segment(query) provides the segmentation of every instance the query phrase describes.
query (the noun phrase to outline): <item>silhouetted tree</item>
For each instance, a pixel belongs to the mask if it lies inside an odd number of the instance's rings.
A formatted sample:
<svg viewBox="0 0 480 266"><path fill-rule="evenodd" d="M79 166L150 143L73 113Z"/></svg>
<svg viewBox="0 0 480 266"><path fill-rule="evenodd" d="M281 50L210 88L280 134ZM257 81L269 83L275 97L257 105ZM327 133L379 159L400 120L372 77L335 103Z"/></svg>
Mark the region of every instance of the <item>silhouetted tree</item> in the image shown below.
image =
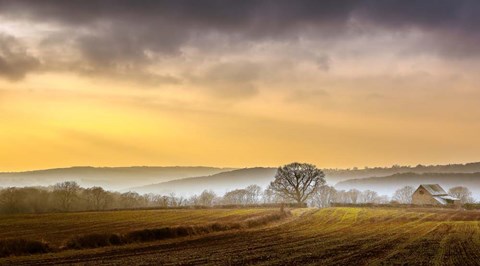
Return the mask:
<svg viewBox="0 0 480 266"><path fill-rule="evenodd" d="M284 201L280 195L275 191L270 188L268 188L264 190L263 195L263 203L279 203L283 201Z"/></svg>
<svg viewBox="0 0 480 266"><path fill-rule="evenodd" d="M188 200L188 204L191 205L196 206L194 205L199 205L199 196L197 195L193 195L189 197Z"/></svg>
<svg viewBox="0 0 480 266"><path fill-rule="evenodd" d="M4 213L16 213L20 212L23 199L24 195L20 189L12 187L8 187L10 188L3 189L0 193L0 203Z"/></svg>
<svg viewBox="0 0 480 266"><path fill-rule="evenodd" d="M39 188L28 187L22 188L23 194L23 200L24 204L22 212L31 213L37 213L46 212L52 209L51 202L52 197L52 193L45 189Z"/></svg>
<svg viewBox="0 0 480 266"><path fill-rule="evenodd" d="M170 198L167 196L158 195L157 200L157 201L159 204L158 206L164 207L168 207L170 204Z"/></svg>
<svg viewBox="0 0 480 266"><path fill-rule="evenodd" d="M364 190L366 191L361 192L359 196L360 200L360 202L365 203L374 203L377 198L379 197L377 192L370 190Z"/></svg>
<svg viewBox="0 0 480 266"><path fill-rule="evenodd" d="M89 209L98 210L103 210L107 207L111 200L111 197L107 191L100 187L93 187L84 190L83 193L84 196L87 201L88 207Z"/></svg>
<svg viewBox="0 0 480 266"><path fill-rule="evenodd" d="M216 195L213 191L204 190L200 195L198 198L198 201L199 205L208 206L212 206L213 204L213 200L215 199Z"/></svg>
<svg viewBox="0 0 480 266"><path fill-rule="evenodd" d="M449 189L448 193L452 196L458 198L462 204L469 203L473 203L474 201L471 191L466 187L460 186L456 186L458 187L453 187Z"/></svg>
<svg viewBox="0 0 480 266"><path fill-rule="evenodd" d="M350 198L348 194L349 193L344 190L341 190L336 192L334 198L335 198L334 202L337 203L351 203Z"/></svg>
<svg viewBox="0 0 480 266"><path fill-rule="evenodd" d="M130 192L122 193L120 196L120 201L122 208L131 208L138 207L142 206L142 205L144 198L138 194L139 193L128 191Z"/></svg>
<svg viewBox="0 0 480 266"><path fill-rule="evenodd" d="M177 203L177 206L185 206L186 202L186 199L182 196L181 196L176 199Z"/></svg>
<svg viewBox="0 0 480 266"><path fill-rule="evenodd" d="M244 205L247 204L248 200L248 191L245 189L235 189L237 190L230 191L225 194L223 198L223 203L226 204L240 204Z"/></svg>
<svg viewBox="0 0 480 266"><path fill-rule="evenodd" d="M176 193L172 192L169 195L168 200L169 198L169 206L173 207L177 207L179 206L178 199L175 194Z"/></svg>
<svg viewBox="0 0 480 266"><path fill-rule="evenodd" d="M416 190L412 187L410 186L406 186L397 190L396 190L393 196L392 200L399 202L397 203L407 204L411 204L412 202L412 196L415 191Z"/></svg>
<svg viewBox="0 0 480 266"><path fill-rule="evenodd" d="M320 187L325 184L324 173L311 164L301 163L292 163L278 168L275 178L275 180L270 183L270 188L280 194L283 198L295 200L298 203L305 203L318 189Z"/></svg>
<svg viewBox="0 0 480 266"><path fill-rule="evenodd" d="M259 203L260 199L262 195L262 189L260 186L256 185L250 185L244 189L247 191L247 204L255 204Z"/></svg>
<svg viewBox="0 0 480 266"><path fill-rule="evenodd" d="M76 182L72 181L65 181L67 182L57 183L54 187L54 194L57 201L58 199L58 203L60 206L61 210L66 211L72 210L71 209L72 205L74 201L75 200L76 200L78 196L77 194L80 189L80 187Z"/></svg>
<svg viewBox="0 0 480 266"><path fill-rule="evenodd" d="M331 186L326 185L322 185L314 195L312 198L312 205L321 208L329 207L331 203L335 202L337 192L335 188Z"/></svg>
<svg viewBox="0 0 480 266"><path fill-rule="evenodd" d="M359 190L355 189L349 189L351 190L347 191L347 198L349 202L348 203L356 204L358 201L361 194L361 192Z"/></svg>

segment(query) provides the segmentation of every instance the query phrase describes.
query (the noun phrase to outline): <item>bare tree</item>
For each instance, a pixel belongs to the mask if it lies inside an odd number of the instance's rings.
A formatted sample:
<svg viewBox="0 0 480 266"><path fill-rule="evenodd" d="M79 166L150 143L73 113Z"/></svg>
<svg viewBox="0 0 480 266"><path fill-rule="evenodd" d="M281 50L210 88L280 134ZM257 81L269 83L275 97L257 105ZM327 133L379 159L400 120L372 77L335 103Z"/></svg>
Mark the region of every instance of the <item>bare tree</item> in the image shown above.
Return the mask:
<svg viewBox="0 0 480 266"><path fill-rule="evenodd" d="M375 201L378 197L378 193L374 191L370 190L366 190L362 192L361 193L359 197L360 198L360 202L365 203L374 203Z"/></svg>
<svg viewBox="0 0 480 266"><path fill-rule="evenodd" d="M120 201L122 208L132 208L142 206L143 200L144 200L142 196L135 192L129 192L123 193L120 195Z"/></svg>
<svg viewBox="0 0 480 266"><path fill-rule="evenodd" d="M54 187L54 192L55 196L58 201L60 206L63 211L67 211L71 210L72 205L75 199L77 199L78 195L77 194L80 189L80 187L76 182L72 181L65 181L67 182L57 183Z"/></svg>
<svg viewBox="0 0 480 266"><path fill-rule="evenodd" d="M301 163L292 163L278 168L275 178L275 180L270 183L270 188L280 194L283 198L295 200L298 203L304 203L317 191L319 187L325 184L324 173L311 164Z"/></svg>
<svg viewBox="0 0 480 266"><path fill-rule="evenodd" d="M188 204L196 206L197 205L199 205L200 199L199 201L199 196L197 195L193 195L191 196L190 196L188 200Z"/></svg>
<svg viewBox="0 0 480 266"><path fill-rule="evenodd" d="M179 196L181 197L177 198L177 206L184 206L186 204L186 200L183 196Z"/></svg>
<svg viewBox="0 0 480 266"><path fill-rule="evenodd" d="M244 205L247 204L248 200L247 201L248 191L245 189L235 189L237 190L230 191L225 194L223 198L223 199L224 204L240 204Z"/></svg>
<svg viewBox="0 0 480 266"><path fill-rule="evenodd" d="M212 191L204 190L200 195L198 199L199 203L199 205L208 206L212 206L213 202L214 198L215 200L216 194Z"/></svg>
<svg viewBox="0 0 480 266"><path fill-rule="evenodd" d="M277 203L282 202L282 198L276 192L270 188L268 188L264 190L263 195L263 203Z"/></svg>
<svg viewBox="0 0 480 266"><path fill-rule="evenodd" d="M312 205L322 208L329 207L331 203L335 202L337 192L335 188L331 186L325 185L319 188L312 198Z"/></svg>
<svg viewBox="0 0 480 266"><path fill-rule="evenodd" d="M11 187L1 190L0 195L0 203L2 208L4 212L9 213L15 213L19 212L21 208L22 200L24 196L21 190L13 187Z"/></svg>
<svg viewBox="0 0 480 266"><path fill-rule="evenodd" d="M111 197L107 191L100 187L92 187L83 191L83 195L84 194L90 209L99 210L104 210L110 202L111 201Z"/></svg>
<svg viewBox="0 0 480 266"><path fill-rule="evenodd" d="M175 193L173 192L172 191L169 195L169 204L170 202L169 206L174 207L180 206L179 205L178 198L177 198Z"/></svg>
<svg viewBox="0 0 480 266"><path fill-rule="evenodd" d="M412 202L412 196L415 191L416 190L412 187L410 186L406 186L397 190L396 190L393 196L392 200L399 202L397 203L407 204L411 204Z"/></svg>
<svg viewBox="0 0 480 266"><path fill-rule="evenodd" d="M340 190L335 193L334 200L335 203L350 203L350 198L348 194L349 193L344 190Z"/></svg>
<svg viewBox="0 0 480 266"><path fill-rule="evenodd" d="M473 203L474 201L471 191L466 187L461 186L457 186L449 189L448 193L452 196L458 198L462 204L467 203Z"/></svg>
<svg viewBox="0 0 480 266"><path fill-rule="evenodd" d="M50 209L51 201L51 192L45 189L31 188L22 188L24 192L24 197L23 201L25 205L23 209L27 212L31 212L35 213L44 212L48 211Z"/></svg>
<svg viewBox="0 0 480 266"><path fill-rule="evenodd" d="M157 200L158 205L162 207L169 207L170 203L170 198L167 196L162 195L158 195Z"/></svg>
<svg viewBox="0 0 480 266"><path fill-rule="evenodd" d="M374 200L373 202L379 204L385 204L389 203L389 197L387 195L383 195L381 196L377 196Z"/></svg>
<svg viewBox="0 0 480 266"><path fill-rule="evenodd" d="M348 203L356 204L359 200L361 193L359 190L355 189L349 189L351 190L347 191L347 198L349 202Z"/></svg>
<svg viewBox="0 0 480 266"><path fill-rule="evenodd" d="M259 203L262 194L262 190L260 186L256 185L251 185L244 189L248 192L247 195L247 203L250 204L254 204Z"/></svg>

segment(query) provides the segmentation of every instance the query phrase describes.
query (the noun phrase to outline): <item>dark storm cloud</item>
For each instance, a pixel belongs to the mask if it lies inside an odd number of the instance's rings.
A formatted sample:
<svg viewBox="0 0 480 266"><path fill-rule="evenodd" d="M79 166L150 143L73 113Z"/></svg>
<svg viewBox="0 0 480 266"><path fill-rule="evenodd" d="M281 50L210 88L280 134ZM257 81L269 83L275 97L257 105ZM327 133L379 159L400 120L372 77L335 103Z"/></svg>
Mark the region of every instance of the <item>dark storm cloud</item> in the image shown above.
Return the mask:
<svg viewBox="0 0 480 266"><path fill-rule="evenodd" d="M294 42L300 39L331 39L348 42L349 26L353 22L372 26L362 30L367 32L379 29L391 31L399 31L415 29L425 33L425 39L413 49L419 52L433 52L442 56L469 57L480 53L480 30L480 1L472 0L438 0L434 1L382 0L331 0L315 1L311 0L291 1L283 0L259 1L194 0L160 1L116 0L88 1L18 0L14 1L0 1L0 16L12 20L25 20L33 22L53 23L66 28L63 38L70 41L60 45L71 45L83 58L83 64L94 72L98 70L134 68L140 71L148 64L161 62L162 58L182 55L182 47L202 42L202 49L215 50L219 40L226 41L226 45L250 44L263 41ZM329 70L330 58L319 58L319 69ZM29 68L13 72L9 77L21 77ZM9 67L23 67L22 64ZM359 31L352 34L363 34ZM152 58L151 53L157 55Z"/></svg>
<svg viewBox="0 0 480 266"><path fill-rule="evenodd" d="M414 29L422 31L425 35L425 37L415 50L421 53L436 53L441 56L452 58L467 58L480 55L480 15L480 1L472 0L465 0L451 1L447 0L429 1L403 1L395 0L375 1L365 1L366 4L357 9L356 15L360 17L365 21L369 21L387 29L395 31Z"/></svg>
<svg viewBox="0 0 480 266"><path fill-rule="evenodd" d="M475 0L460 0L456 1L446 0L438 0L432 1L420 0L414 1L402 0L369 0L359 7L357 11L364 13L365 17L369 17L373 21L381 23L385 26L394 28L399 27L411 26L429 29L454 28L468 30L477 30L479 25L480 20L478 16L480 9L480 2Z"/></svg>
<svg viewBox="0 0 480 266"><path fill-rule="evenodd" d="M11 19L23 19L42 22L56 23L69 28L67 38L74 38L76 47L85 57L89 63L99 66L114 66L118 63L136 63L148 61L144 51L151 51L167 56L178 55L183 44L191 44L205 36L212 35L226 36L232 43L274 39L279 40L297 38L301 32L295 32L303 26L317 25L322 27L322 33L333 34L335 29L330 33L330 24L341 24L346 21L352 8L350 2L332 4L336 1L325 1L320 4L316 1L309 1L303 5L293 5L288 1L136 1L19 1L4 1L0 3L0 9L3 15ZM209 49L215 49L209 44Z"/></svg>
<svg viewBox="0 0 480 266"><path fill-rule="evenodd" d="M21 79L29 72L35 70L40 66L40 62L34 57L28 54L26 50L14 37L2 34L0 34L0 75L10 80L17 80Z"/></svg>
<svg viewBox="0 0 480 266"><path fill-rule="evenodd" d="M99 22L110 22L124 28L129 26L138 29L139 35L144 34L146 29L155 30L149 33L155 32L173 34L173 30L165 31L165 28L174 28L183 33L196 30L213 30L229 34L244 34L248 36L261 38L281 36L286 32L305 26L327 26L334 27L341 26L354 15L359 15L363 18L387 27L396 27L415 26L428 29L455 28L467 31L478 31L480 2L475 0L437 0L433 1L423 0L324 0L320 1L308 0L290 1L286 0L252 1L247 0L241 1L213 0L197 1L193 0L161 1L110 0L98 1L87 1L17 0L15 1L0 1L0 6L3 15L12 17L45 21L51 21L74 26L91 26Z"/></svg>

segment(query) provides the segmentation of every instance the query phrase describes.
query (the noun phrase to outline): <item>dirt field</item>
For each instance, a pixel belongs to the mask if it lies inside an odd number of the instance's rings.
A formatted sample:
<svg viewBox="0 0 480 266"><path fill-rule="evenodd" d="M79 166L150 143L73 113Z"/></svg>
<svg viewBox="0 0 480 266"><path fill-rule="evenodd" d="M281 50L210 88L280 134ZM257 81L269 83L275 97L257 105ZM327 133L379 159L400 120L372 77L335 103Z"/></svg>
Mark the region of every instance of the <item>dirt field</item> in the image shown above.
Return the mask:
<svg viewBox="0 0 480 266"><path fill-rule="evenodd" d="M186 210L181 209L177 210L136 210L93 212L63 213L43 214L9 215L0 216L0 239L21 237L32 240L44 240L56 246L61 245L68 239L76 235L95 233L121 233L148 228L154 228L179 225L194 225L215 222L225 222L240 221L245 219L270 213L274 211L270 209L216 209ZM2 230L7 227L9 230Z"/></svg>
<svg viewBox="0 0 480 266"><path fill-rule="evenodd" d="M5 264L28 265L33 264L47 264L52 265L77 263L94 265L135 264L178 265L246 265L250 264L267 265L429 265L480 265L480 212L430 209L391 209L369 208L329 208L327 209L297 209L292 211L294 215L266 226L245 230L237 230L214 233L202 236L188 237L132 245L27 256L6 258L0 261Z"/></svg>

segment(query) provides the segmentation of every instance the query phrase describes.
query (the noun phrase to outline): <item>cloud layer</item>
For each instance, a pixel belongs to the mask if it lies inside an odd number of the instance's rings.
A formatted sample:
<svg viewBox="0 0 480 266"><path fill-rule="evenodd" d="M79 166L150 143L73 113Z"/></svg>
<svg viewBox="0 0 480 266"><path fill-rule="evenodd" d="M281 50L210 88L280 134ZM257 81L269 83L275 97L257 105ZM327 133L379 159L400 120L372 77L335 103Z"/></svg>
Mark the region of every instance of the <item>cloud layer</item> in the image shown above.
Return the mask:
<svg viewBox="0 0 480 266"><path fill-rule="evenodd" d="M472 0L450 1L446 0L434 1L378 0L347 1L136 1L0 1L0 17L9 22L27 22L35 28L38 24L48 25L52 30L39 32L40 44L34 47L37 51L38 59L24 55L7 55L9 47L18 45L3 37L0 41L2 45L1 70L9 79L20 79L27 73L36 69L34 61L43 61L47 69L58 65L52 57L63 57L65 61L71 55L71 63L59 66L86 74L102 74L111 75L116 73L161 83L166 82L178 83L184 78L181 72L177 77L164 73L159 73L152 69L172 58L177 58L177 65L186 64L192 50L207 57L198 60L216 60L240 53L257 45L282 44L311 44L306 48L320 47L324 50L312 58L323 72L330 69L332 61L328 50L338 45L345 45L352 41L396 34L392 38L401 43L403 35L415 32L417 37L404 48L403 54L431 54L442 57L470 58L479 54L480 26L480 2ZM362 53L374 53L376 47L363 47ZM246 90L253 90L251 85Z"/></svg>

